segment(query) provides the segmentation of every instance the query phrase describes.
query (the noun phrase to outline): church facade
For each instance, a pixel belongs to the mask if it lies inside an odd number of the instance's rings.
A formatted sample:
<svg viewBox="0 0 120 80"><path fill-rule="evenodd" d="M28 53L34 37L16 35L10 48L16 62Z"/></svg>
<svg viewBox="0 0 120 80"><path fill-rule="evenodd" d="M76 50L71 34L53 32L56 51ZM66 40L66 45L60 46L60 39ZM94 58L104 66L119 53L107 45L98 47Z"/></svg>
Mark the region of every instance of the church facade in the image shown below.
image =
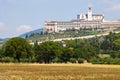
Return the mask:
<svg viewBox="0 0 120 80"><path fill-rule="evenodd" d="M47 33L55 32L66 31L67 30L74 29L78 30L82 28L101 28L99 29L103 28L103 29L107 28L107 29L120 27L120 20L112 21L105 21L104 19L104 15L102 14L93 14L92 11L92 7L88 7L88 13L87 14L83 14L83 13L77 15L77 19L74 19L70 21L51 21L53 20L49 21L45 21L44 26L44 32L49 32Z"/></svg>

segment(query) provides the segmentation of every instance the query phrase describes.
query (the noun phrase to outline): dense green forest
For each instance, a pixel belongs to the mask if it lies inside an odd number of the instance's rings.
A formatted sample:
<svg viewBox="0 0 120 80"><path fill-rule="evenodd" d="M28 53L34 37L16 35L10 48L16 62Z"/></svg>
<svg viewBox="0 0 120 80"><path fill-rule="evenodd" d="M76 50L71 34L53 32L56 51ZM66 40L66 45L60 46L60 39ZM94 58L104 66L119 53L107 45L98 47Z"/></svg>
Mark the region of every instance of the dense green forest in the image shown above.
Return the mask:
<svg viewBox="0 0 120 80"><path fill-rule="evenodd" d="M35 63L33 62L42 63L65 63L69 62L74 63L82 63L87 61L88 62L95 64L120 64L120 33L118 34L110 32L109 35L106 36L96 37L88 39L84 39L68 40L58 42L54 42L50 41L39 44L38 44L37 40L34 44L35 45L30 45L25 39L17 37L13 38L12 38L6 42L0 50L0 62L26 62Z"/></svg>

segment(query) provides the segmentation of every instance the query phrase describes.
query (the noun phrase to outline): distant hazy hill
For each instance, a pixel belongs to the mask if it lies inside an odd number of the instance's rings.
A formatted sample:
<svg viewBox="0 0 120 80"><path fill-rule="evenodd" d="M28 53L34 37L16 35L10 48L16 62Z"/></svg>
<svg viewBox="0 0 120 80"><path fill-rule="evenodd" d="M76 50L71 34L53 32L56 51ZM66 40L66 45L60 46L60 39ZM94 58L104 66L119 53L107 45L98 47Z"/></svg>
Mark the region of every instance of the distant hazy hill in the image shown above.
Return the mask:
<svg viewBox="0 0 120 80"><path fill-rule="evenodd" d="M8 38L3 38L5 39L0 38L0 49L1 49L3 44L8 40L10 39Z"/></svg>
<svg viewBox="0 0 120 80"><path fill-rule="evenodd" d="M21 35L20 36L20 37L25 38L27 34L29 36L34 33L39 33L43 32L43 28L41 28L36 30L35 30L25 33Z"/></svg>
<svg viewBox="0 0 120 80"><path fill-rule="evenodd" d="M5 39L0 38L0 42L3 42L8 40L10 38L3 38Z"/></svg>

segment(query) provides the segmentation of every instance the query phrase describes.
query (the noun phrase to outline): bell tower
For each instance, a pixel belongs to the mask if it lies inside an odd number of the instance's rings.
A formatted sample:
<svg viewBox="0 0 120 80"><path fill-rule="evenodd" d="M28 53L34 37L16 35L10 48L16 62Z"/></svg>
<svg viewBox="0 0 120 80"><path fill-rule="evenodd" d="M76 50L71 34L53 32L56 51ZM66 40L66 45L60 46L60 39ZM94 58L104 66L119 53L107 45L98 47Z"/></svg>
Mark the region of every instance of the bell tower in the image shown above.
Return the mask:
<svg viewBox="0 0 120 80"><path fill-rule="evenodd" d="M88 7L88 19L89 21L92 20L92 7Z"/></svg>

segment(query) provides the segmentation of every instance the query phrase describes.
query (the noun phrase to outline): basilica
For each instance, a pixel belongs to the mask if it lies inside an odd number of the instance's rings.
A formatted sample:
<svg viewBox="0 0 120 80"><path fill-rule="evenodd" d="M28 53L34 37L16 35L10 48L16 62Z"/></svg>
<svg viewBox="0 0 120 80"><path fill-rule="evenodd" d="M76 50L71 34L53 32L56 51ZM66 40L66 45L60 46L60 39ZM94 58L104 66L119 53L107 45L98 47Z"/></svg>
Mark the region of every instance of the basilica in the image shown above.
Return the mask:
<svg viewBox="0 0 120 80"><path fill-rule="evenodd" d="M92 7L88 7L88 11L87 14L83 14L83 13L77 15L77 19L73 19L69 21L63 21L55 20L45 21L44 26L44 32L52 33L53 32L57 32L64 31L72 29L74 29L78 30L82 28L82 29L86 29L90 28L95 29L93 28L103 29L101 30L105 29L109 30L110 29L114 29L120 27L120 20L113 20L115 21L109 20L110 21L104 20L104 15L102 14L93 14L92 11Z"/></svg>

